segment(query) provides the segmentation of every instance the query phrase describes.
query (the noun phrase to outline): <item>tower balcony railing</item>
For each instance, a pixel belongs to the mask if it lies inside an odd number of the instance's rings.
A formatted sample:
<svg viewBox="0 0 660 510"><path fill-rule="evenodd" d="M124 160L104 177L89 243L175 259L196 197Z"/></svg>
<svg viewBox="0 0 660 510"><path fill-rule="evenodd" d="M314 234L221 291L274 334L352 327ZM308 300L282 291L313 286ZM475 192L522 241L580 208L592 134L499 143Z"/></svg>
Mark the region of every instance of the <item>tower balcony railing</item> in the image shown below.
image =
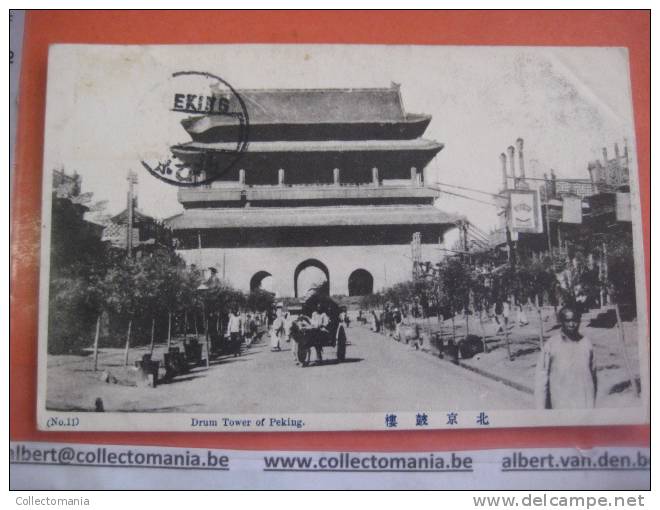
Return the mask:
<svg viewBox="0 0 660 510"><path fill-rule="evenodd" d="M420 181L412 183L408 180L385 180L375 183L318 183L267 185L251 185L243 184L237 181L231 185L214 186L213 184L194 188L181 188L178 193L178 198L181 203L194 203L284 200L373 199L413 198L426 199L434 198L438 196L437 192L427 187Z"/></svg>

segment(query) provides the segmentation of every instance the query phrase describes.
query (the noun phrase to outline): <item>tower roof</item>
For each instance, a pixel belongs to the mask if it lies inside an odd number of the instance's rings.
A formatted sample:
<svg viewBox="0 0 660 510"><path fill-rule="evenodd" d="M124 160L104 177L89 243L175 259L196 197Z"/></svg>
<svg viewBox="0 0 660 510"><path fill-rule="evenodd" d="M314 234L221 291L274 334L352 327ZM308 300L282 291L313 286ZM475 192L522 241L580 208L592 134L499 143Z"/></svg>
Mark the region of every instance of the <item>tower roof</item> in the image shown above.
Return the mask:
<svg viewBox="0 0 660 510"><path fill-rule="evenodd" d="M405 119L405 115L398 86L388 88L356 88L284 89L243 90L238 92L246 107L251 123L296 123L341 122L390 121L401 121ZM235 108L229 108L233 111L239 111Z"/></svg>
<svg viewBox="0 0 660 510"><path fill-rule="evenodd" d="M238 92L243 105L235 94L228 98L230 112L241 112L245 106L250 127L250 140L314 140L384 139L413 138L421 136L431 120L431 115L405 113L398 86L387 88L330 89L283 89L243 90ZM210 114L200 110L200 114L182 120L182 125L194 141L208 142L235 141L242 124L236 115Z"/></svg>

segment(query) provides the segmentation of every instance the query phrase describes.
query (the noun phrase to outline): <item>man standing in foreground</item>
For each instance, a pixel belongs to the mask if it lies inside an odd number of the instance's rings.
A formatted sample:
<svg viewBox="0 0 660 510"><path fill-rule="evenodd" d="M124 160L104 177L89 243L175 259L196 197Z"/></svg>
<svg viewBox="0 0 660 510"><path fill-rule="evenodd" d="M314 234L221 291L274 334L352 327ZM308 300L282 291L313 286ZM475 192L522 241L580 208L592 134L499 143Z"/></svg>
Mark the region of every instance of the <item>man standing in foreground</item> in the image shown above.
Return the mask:
<svg viewBox="0 0 660 510"><path fill-rule="evenodd" d="M561 325L560 332L551 337L543 346L537 363L535 395L536 407L540 409L557 409L566 408L581 409L594 407L597 388L597 380L592 342L579 333L580 316L574 307L566 306L559 311L559 318Z"/></svg>

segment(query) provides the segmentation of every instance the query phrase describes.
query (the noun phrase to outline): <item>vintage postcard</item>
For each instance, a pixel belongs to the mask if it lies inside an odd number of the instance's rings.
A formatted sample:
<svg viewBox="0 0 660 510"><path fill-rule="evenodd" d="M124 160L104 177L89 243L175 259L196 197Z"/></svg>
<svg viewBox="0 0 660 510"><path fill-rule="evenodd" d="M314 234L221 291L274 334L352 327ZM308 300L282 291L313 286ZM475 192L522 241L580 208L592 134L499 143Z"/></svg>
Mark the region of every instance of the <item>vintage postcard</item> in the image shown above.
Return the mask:
<svg viewBox="0 0 660 510"><path fill-rule="evenodd" d="M627 50L623 48L292 45L210 45L142 46L54 45L49 52L43 176L43 208L39 324L38 425L41 430L224 431L375 430L523 427L527 426L636 424L648 422L649 392L648 325L637 163Z"/></svg>

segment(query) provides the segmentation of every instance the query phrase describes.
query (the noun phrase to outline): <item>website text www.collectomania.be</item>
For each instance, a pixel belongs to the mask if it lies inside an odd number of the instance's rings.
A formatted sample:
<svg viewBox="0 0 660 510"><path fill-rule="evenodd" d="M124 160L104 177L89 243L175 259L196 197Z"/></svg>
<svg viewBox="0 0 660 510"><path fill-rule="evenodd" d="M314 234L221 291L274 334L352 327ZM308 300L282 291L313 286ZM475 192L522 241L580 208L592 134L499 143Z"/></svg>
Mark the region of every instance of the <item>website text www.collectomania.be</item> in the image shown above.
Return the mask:
<svg viewBox="0 0 660 510"><path fill-rule="evenodd" d="M318 457L294 455L286 456L264 456L264 471L316 471L320 472L339 471L382 472L384 471L397 472L473 472L473 460L471 456L453 453L442 455L430 453L415 455L379 455L369 454L340 453Z"/></svg>
<svg viewBox="0 0 660 510"><path fill-rule="evenodd" d="M486 507L490 508L495 507L546 507L571 508L584 509L618 507L645 507L645 499L643 495L629 496L567 496L548 494L544 493L542 494L528 494L524 496L473 496L473 503L475 507Z"/></svg>

